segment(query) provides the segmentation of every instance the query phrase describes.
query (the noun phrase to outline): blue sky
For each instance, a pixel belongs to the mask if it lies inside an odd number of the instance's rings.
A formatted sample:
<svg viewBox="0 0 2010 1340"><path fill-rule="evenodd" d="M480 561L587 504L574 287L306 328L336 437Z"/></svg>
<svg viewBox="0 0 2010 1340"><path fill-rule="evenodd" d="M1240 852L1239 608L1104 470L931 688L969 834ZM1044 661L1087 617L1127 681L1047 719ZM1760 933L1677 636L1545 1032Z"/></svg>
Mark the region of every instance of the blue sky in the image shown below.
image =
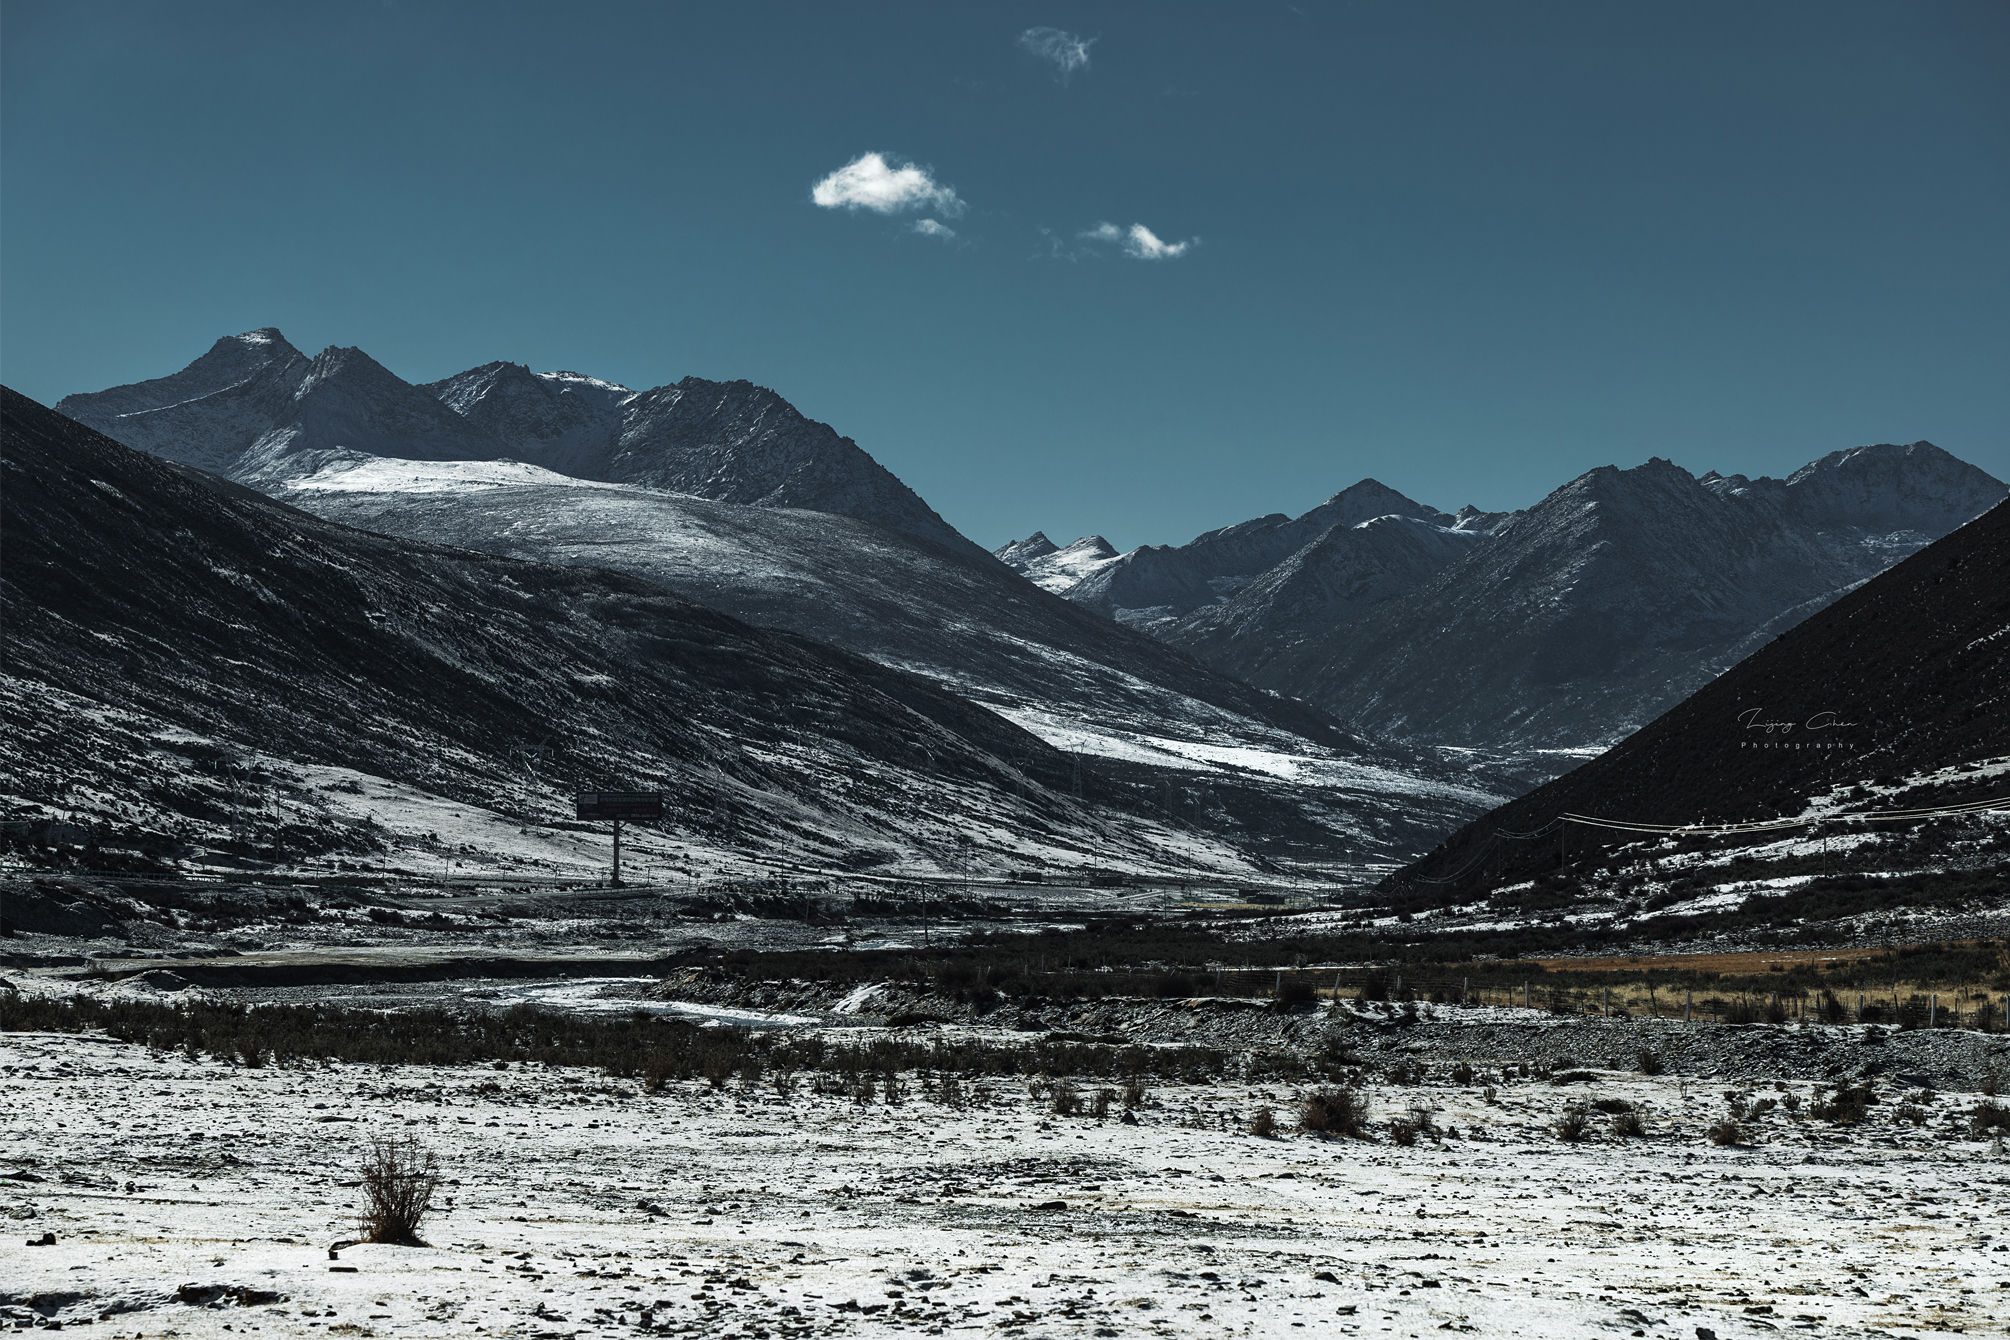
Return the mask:
<svg viewBox="0 0 2010 1340"><path fill-rule="evenodd" d="M1365 475L1444 508L1522 506L1587 467L1667 456L1691 469L1778 473L1841 446L1926 437L2005 478L2010 471L2010 7L2000 3L1324 4L667 5L55 3L8 0L0 98L0 377L39 400L170 372L226 333L273 323L304 349L357 344L412 381L501 358L650 386L690 374L758 380L850 435L979 542L1100 531L1120 545L1168 542L1267 511L1300 511Z"/></svg>

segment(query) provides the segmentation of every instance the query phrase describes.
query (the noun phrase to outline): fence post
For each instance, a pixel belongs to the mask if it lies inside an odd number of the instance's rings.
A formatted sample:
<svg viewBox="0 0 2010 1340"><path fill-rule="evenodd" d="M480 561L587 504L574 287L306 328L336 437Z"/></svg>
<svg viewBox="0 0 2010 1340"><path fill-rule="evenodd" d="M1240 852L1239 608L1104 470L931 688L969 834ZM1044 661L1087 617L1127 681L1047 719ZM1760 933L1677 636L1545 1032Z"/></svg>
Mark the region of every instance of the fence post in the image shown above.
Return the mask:
<svg viewBox="0 0 2010 1340"><path fill-rule="evenodd" d="M1929 1029L1936 1027L1937 1009L1937 993L1931 993L1929 997L1929 1018L1928 1025Z"/></svg>
<svg viewBox="0 0 2010 1340"><path fill-rule="evenodd" d="M1693 989L1685 989L1684 1019L1685 1023L1692 1022Z"/></svg>
<svg viewBox="0 0 2010 1340"><path fill-rule="evenodd" d="M1530 1007L1530 983L1525 979L1524 986L1524 991L1523 1008L1526 1009Z"/></svg>
<svg viewBox="0 0 2010 1340"><path fill-rule="evenodd" d="M1602 987L1601 1014L1608 1017L1610 1013L1609 1002L1609 985Z"/></svg>
<svg viewBox="0 0 2010 1340"><path fill-rule="evenodd" d="M1470 1000L1469 993L1469 977L1462 977L1461 1002L1462 1006L1468 1005Z"/></svg>

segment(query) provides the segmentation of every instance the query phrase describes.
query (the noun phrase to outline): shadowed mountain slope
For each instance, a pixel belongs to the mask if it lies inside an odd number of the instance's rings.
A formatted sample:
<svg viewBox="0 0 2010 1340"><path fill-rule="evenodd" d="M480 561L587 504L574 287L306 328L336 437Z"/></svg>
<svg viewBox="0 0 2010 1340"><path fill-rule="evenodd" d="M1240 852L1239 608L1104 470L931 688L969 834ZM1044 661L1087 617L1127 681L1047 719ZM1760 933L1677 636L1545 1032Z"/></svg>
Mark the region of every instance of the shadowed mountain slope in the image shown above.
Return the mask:
<svg viewBox="0 0 2010 1340"><path fill-rule="evenodd" d="M567 792L608 786L660 788L671 796L671 830L700 845L821 862L929 870L942 861L1075 864L1160 861L1167 829L1050 790L1069 776L1068 762L1028 733L922 679L788 633L755 628L634 577L591 568L541 564L359 532L121 445L10 391L4 393L5 544L4 802L18 814L95 823L172 853L222 848L266 860L382 854L391 815L348 798L398 788L404 811L480 813L506 823L545 824L568 813ZM1179 859L1240 863L1214 843L1181 839ZM279 825L245 812L246 785L272 792Z"/></svg>
<svg viewBox="0 0 2010 1340"><path fill-rule="evenodd" d="M1869 581L1775 640L1604 754L1457 832L1395 879L1408 888L1440 887L1448 900L1548 875L1559 867L1559 840L1521 841L1500 835L1537 832L1567 812L1660 826L1740 822L1827 813L1942 806L2010 792L2010 679L2010 503L2003 503ZM1575 865L1591 851L1640 840L1633 835L1571 826L1566 839Z"/></svg>
<svg viewBox="0 0 2010 1340"><path fill-rule="evenodd" d="M1756 644L2001 500L2005 486L1928 443L1834 452L1782 481L1693 476L1665 460L1591 471L1501 524L1417 587L1346 622L1285 640L1220 647L1212 659L1258 684L1321 706L1358 730L1380 735L1490 748L1599 746L1650 719L1715 676Z"/></svg>

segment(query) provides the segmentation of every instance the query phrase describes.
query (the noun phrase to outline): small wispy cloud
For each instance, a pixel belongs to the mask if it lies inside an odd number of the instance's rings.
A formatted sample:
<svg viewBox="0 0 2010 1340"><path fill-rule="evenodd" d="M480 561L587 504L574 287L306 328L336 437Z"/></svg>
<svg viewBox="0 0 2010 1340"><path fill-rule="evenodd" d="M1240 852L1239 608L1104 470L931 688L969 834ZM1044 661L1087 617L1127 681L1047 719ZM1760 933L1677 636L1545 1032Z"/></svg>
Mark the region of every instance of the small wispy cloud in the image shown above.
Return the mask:
<svg viewBox="0 0 2010 1340"><path fill-rule="evenodd" d="M1076 73L1090 66L1090 48L1096 39L1088 39L1054 27L1033 27L1022 32L1016 41L1019 47L1053 66L1057 79L1066 84Z"/></svg>
<svg viewBox="0 0 2010 1340"><path fill-rule="evenodd" d="M1138 260L1170 260L1184 255L1201 240L1197 237L1174 242L1165 241L1142 223L1133 223L1127 229L1106 221L1079 234L1081 239L1091 242L1119 245L1125 255Z"/></svg>
<svg viewBox="0 0 2010 1340"><path fill-rule="evenodd" d="M912 231L920 235L941 240L948 240L956 237L956 231L936 219L925 217L914 222L911 227Z"/></svg>
<svg viewBox="0 0 2010 1340"><path fill-rule="evenodd" d="M938 183L926 167L890 159L880 152L867 152L815 183L812 189L812 202L825 209L868 210L885 216L924 208L954 219L967 208L952 187Z"/></svg>

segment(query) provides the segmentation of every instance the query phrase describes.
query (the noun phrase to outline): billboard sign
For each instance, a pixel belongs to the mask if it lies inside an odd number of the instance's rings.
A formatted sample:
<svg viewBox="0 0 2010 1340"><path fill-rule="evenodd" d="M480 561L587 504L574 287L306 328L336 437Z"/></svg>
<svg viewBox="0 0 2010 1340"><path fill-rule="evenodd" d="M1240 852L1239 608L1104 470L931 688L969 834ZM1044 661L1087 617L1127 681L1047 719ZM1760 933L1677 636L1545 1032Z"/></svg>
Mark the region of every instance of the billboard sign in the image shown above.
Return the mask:
<svg viewBox="0 0 2010 1340"><path fill-rule="evenodd" d="M576 794L577 818L584 820L650 821L663 819L664 798L661 792L584 792Z"/></svg>

